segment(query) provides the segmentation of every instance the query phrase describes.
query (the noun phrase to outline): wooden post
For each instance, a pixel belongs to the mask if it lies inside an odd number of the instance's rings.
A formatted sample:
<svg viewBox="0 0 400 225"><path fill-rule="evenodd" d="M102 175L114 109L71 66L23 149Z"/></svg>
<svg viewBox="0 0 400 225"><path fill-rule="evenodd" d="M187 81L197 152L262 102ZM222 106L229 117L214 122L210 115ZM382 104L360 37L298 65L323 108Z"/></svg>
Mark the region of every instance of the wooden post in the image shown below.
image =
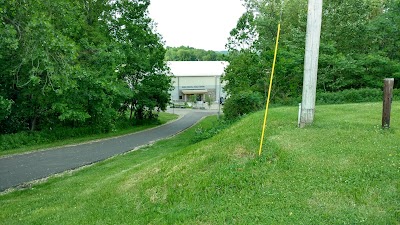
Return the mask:
<svg viewBox="0 0 400 225"><path fill-rule="evenodd" d="M385 79L384 80L384 92L383 103L382 122L382 128L389 128L390 126L390 115L391 111L392 95L394 83L394 78L387 78Z"/></svg>
<svg viewBox="0 0 400 225"><path fill-rule="evenodd" d="M322 0L309 0L308 3L307 29L306 34L305 59L304 60L304 70L303 87L301 108L300 119L299 127L303 127L307 124L311 124L314 119L315 108L316 92L317 80L318 62L319 54L320 38L322 18Z"/></svg>

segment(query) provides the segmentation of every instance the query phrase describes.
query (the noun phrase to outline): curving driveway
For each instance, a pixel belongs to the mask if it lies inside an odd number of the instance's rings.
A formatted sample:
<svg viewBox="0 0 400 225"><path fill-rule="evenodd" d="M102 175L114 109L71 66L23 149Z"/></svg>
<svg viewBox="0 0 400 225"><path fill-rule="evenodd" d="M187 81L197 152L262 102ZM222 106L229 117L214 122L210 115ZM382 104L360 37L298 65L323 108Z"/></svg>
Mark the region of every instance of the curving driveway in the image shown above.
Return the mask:
<svg viewBox="0 0 400 225"><path fill-rule="evenodd" d="M176 121L148 130L123 136L76 145L23 154L0 158L0 192L9 188L18 186L28 182L47 177L51 175L78 168L82 166L87 165L106 159L115 155L127 152L139 147L150 143L176 134L192 126L202 118L208 115L218 113L214 110L189 110L175 109L173 112L182 116Z"/></svg>

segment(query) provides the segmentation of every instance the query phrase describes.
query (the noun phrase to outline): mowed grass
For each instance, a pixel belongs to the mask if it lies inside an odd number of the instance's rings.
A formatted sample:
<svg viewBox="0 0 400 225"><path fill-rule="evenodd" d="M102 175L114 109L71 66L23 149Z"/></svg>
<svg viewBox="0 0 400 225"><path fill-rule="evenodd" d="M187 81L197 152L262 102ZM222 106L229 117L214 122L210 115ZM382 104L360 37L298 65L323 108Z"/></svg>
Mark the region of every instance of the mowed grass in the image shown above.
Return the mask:
<svg viewBox="0 0 400 225"><path fill-rule="evenodd" d="M0 196L0 223L5 224L400 224L400 102L393 102L391 129L385 130L380 129L382 104L375 103L317 106L315 122L312 126L302 129L297 128L297 107L282 107L270 109L265 143L262 156L258 156L263 111L249 115L212 138L192 145L195 127L170 139L158 142L152 146L107 160L86 168L54 177L29 189L10 192ZM211 116L198 125L203 127L212 126L217 120Z"/></svg>

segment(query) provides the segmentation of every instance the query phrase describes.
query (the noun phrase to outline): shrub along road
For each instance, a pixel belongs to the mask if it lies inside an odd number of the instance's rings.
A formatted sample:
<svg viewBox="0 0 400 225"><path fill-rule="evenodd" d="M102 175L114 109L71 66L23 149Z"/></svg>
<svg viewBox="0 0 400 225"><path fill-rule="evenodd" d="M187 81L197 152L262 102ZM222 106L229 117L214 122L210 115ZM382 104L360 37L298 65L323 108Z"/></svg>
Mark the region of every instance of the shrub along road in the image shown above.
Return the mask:
<svg viewBox="0 0 400 225"><path fill-rule="evenodd" d="M19 186L25 183L50 176L51 175L74 169L106 159L115 155L124 153L136 148L173 135L190 127L205 116L216 113L216 110L198 111L177 110L174 112L183 116L174 122L163 125L159 127L148 130L119 137L86 143L72 146L68 146L46 150L0 158L0 192L9 188Z"/></svg>

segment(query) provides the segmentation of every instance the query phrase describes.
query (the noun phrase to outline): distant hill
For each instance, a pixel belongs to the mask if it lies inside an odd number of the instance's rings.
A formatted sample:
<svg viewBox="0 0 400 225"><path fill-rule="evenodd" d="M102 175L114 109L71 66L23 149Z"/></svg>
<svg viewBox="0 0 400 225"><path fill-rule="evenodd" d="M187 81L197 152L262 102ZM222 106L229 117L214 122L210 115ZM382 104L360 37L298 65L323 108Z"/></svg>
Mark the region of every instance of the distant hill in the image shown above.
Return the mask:
<svg viewBox="0 0 400 225"><path fill-rule="evenodd" d="M167 47L167 51L165 55L165 60L168 61L222 61L226 60L227 51L215 51L199 49L196 49L192 47L180 46L182 47Z"/></svg>
<svg viewBox="0 0 400 225"><path fill-rule="evenodd" d="M216 52L222 54L227 55L228 53L228 51L226 50L222 51L218 51Z"/></svg>

